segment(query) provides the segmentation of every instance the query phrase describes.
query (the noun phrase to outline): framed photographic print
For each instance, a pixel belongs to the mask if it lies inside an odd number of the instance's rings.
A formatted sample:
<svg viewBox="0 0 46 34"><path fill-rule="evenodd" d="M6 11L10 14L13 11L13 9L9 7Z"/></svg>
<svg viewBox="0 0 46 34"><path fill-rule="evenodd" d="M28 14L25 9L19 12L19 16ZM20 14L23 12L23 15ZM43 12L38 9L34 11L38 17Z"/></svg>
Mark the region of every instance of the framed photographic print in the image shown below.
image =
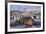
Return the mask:
<svg viewBox="0 0 46 34"><path fill-rule="evenodd" d="M19 33L24 32L35 32L44 31L44 3L42 2L32 2L20 1L11 1L7 2L7 3L5 11L6 9L5 13L6 12L5 14L7 15L6 21L5 19L6 23L5 27L6 25L6 32L12 32L16 33L21 32Z"/></svg>

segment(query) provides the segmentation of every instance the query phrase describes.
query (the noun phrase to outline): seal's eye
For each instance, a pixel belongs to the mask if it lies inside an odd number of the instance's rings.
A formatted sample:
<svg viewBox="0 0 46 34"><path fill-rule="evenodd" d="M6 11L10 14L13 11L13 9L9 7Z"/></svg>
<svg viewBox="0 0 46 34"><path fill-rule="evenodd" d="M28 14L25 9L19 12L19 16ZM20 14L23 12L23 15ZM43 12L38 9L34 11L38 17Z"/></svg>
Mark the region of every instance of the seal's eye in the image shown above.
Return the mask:
<svg viewBox="0 0 46 34"><path fill-rule="evenodd" d="M32 16L35 18L36 20L36 16Z"/></svg>

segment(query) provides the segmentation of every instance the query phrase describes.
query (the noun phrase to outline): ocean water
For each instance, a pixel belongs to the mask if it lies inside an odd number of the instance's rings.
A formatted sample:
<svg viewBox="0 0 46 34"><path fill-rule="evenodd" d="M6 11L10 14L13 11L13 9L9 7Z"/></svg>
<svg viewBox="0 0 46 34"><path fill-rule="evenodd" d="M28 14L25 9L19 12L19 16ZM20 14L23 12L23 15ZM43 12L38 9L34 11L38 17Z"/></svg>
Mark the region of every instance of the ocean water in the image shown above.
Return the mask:
<svg viewBox="0 0 46 34"><path fill-rule="evenodd" d="M39 21L33 21L32 27L31 25L30 27L23 24L21 24L17 22L14 20L10 22L10 27L13 28L13 27L16 28L31 28L31 27L35 28L39 28L41 26L41 22Z"/></svg>

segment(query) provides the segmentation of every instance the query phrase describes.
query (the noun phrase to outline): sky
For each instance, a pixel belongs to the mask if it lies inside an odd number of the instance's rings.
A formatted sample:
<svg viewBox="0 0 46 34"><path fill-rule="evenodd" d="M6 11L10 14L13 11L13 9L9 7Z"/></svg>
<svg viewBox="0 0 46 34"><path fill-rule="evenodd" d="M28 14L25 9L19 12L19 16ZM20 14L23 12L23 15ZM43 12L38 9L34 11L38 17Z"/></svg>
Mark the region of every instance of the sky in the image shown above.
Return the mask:
<svg viewBox="0 0 46 34"><path fill-rule="evenodd" d="M36 10L40 10L41 8L41 6L28 6L24 5L26 6L22 5L10 5L10 9L11 11L18 10L32 10L32 11Z"/></svg>

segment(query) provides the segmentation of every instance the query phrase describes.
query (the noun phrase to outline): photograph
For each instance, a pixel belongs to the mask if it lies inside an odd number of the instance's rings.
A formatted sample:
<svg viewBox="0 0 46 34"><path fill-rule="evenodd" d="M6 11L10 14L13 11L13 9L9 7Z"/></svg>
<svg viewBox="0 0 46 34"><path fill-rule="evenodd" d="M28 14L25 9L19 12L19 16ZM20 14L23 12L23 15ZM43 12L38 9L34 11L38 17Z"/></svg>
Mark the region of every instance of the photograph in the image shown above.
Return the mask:
<svg viewBox="0 0 46 34"><path fill-rule="evenodd" d="M43 4L36 4L30 3L32 4L26 3L15 3L17 2L13 3L9 2L7 8L8 6L7 10L8 14L8 24L7 22L8 26L7 24L8 30L7 28L8 32L12 32L23 31L31 31L35 30L33 31L38 30L43 30Z"/></svg>
<svg viewBox="0 0 46 34"><path fill-rule="evenodd" d="M41 6L28 6L24 5L26 6L20 5L10 5L10 27L13 28L40 28L41 26Z"/></svg>

